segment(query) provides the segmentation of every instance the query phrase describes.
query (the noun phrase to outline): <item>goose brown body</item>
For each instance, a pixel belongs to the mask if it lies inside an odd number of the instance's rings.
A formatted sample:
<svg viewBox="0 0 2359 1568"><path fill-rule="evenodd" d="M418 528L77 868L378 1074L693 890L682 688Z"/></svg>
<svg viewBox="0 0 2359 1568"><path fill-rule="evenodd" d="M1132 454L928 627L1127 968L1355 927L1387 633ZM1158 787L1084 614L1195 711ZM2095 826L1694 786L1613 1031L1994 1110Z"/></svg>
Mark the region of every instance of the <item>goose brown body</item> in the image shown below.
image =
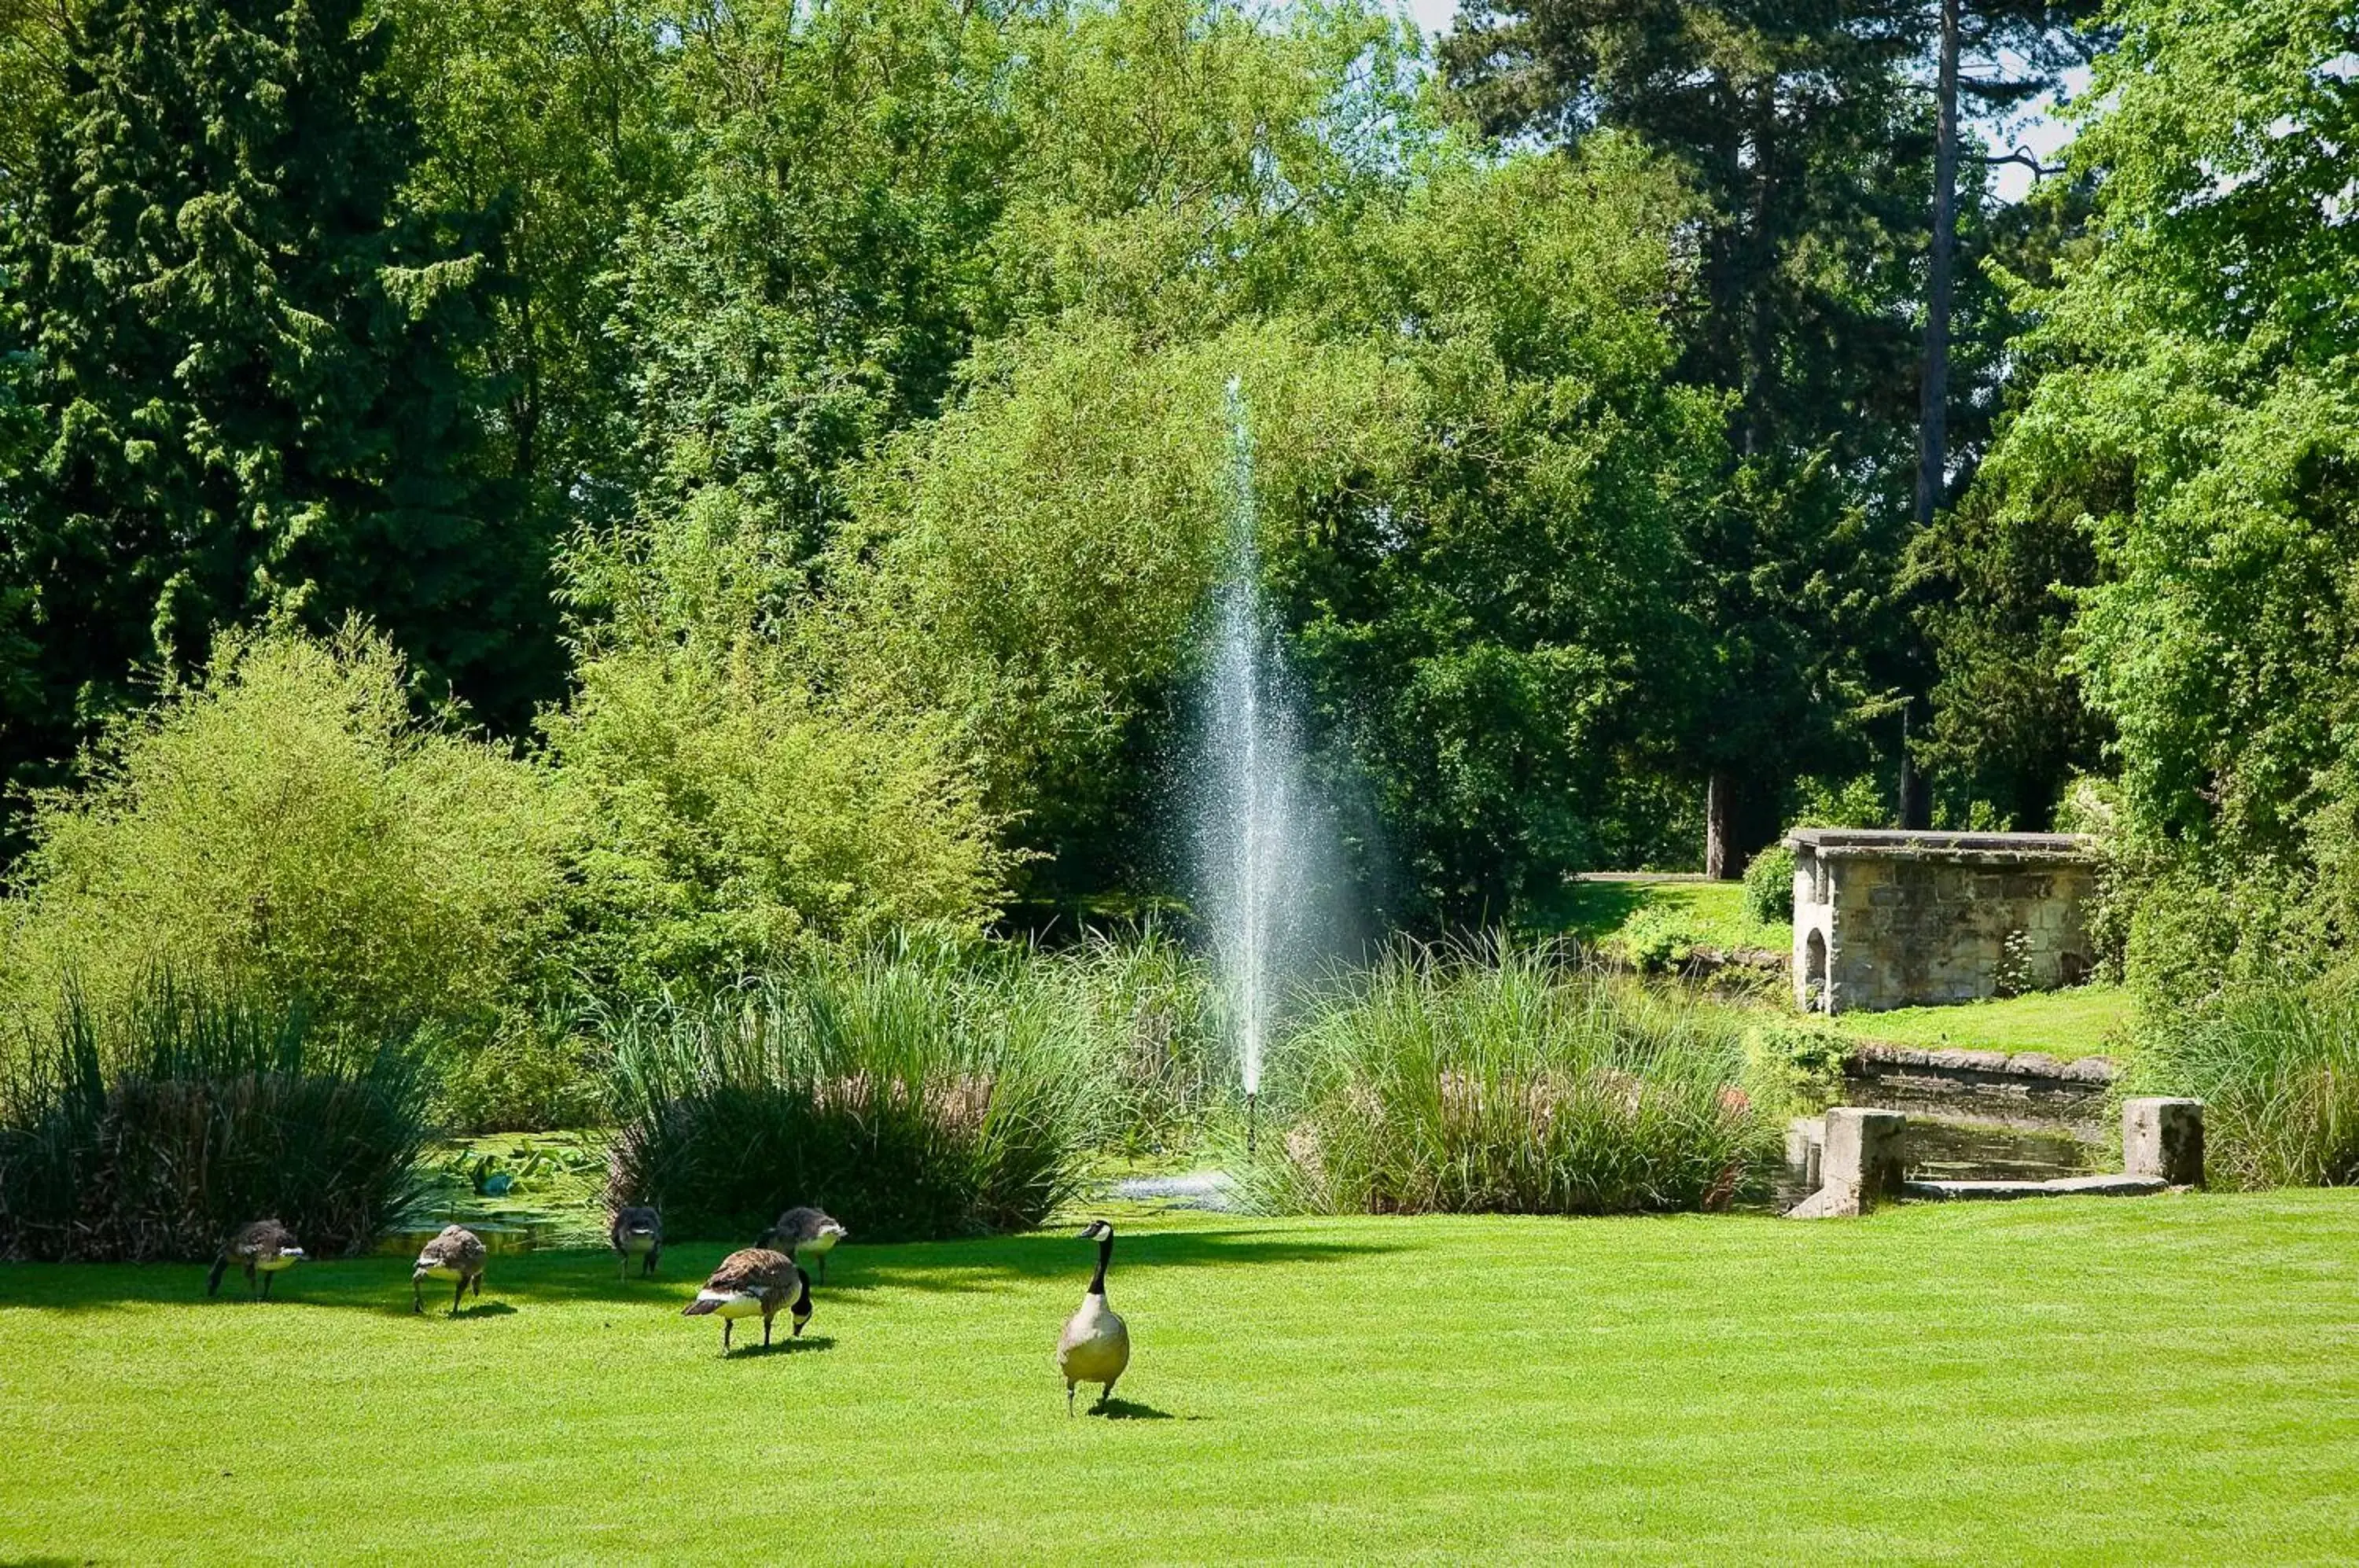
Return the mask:
<svg viewBox="0 0 2359 1568"><path fill-rule="evenodd" d="M473 1232L451 1224L423 1247L413 1271L414 1312L422 1312L422 1284L427 1279L448 1279L455 1282L451 1315L456 1316L461 1301L471 1286L479 1298L488 1254L485 1245Z"/></svg>
<svg viewBox="0 0 2359 1568"><path fill-rule="evenodd" d="M660 1213L649 1206L626 1206L616 1210L610 1225L610 1244L621 1260L621 1277L627 1278L629 1260L634 1257L640 1258L642 1277L654 1276L660 1256L663 1238Z"/></svg>
<svg viewBox="0 0 2359 1568"><path fill-rule="evenodd" d="M306 1256L292 1232L275 1217L255 1221L240 1228L225 1243L210 1273L207 1285L207 1296L214 1295L226 1270L234 1263L242 1267L251 1294L255 1292L258 1274L260 1279L259 1296L267 1300L274 1277Z"/></svg>
<svg viewBox="0 0 2359 1568"><path fill-rule="evenodd" d="M821 1280L825 1280L828 1256L837 1243L849 1236L846 1227L821 1210L811 1206L796 1206L782 1213L776 1224L756 1241L760 1247L779 1247L799 1262L807 1254L819 1259Z"/></svg>
<svg viewBox="0 0 2359 1568"><path fill-rule="evenodd" d="M1080 1307L1066 1320L1057 1350L1058 1368L1067 1383L1069 1414L1078 1383L1101 1384L1100 1409L1111 1399L1114 1386L1127 1368L1131 1349L1126 1322L1107 1304L1104 1283L1114 1245L1114 1226L1102 1220L1093 1222L1081 1236L1099 1240L1099 1264Z"/></svg>
<svg viewBox="0 0 2359 1568"><path fill-rule="evenodd" d="M683 1316L718 1315L723 1323L723 1356L729 1353L734 1319L759 1313L764 1323L764 1346L770 1345L774 1316L782 1306L790 1307L794 1334L799 1337L811 1314L809 1276L788 1255L762 1247L734 1252L712 1272L694 1301L683 1309Z"/></svg>

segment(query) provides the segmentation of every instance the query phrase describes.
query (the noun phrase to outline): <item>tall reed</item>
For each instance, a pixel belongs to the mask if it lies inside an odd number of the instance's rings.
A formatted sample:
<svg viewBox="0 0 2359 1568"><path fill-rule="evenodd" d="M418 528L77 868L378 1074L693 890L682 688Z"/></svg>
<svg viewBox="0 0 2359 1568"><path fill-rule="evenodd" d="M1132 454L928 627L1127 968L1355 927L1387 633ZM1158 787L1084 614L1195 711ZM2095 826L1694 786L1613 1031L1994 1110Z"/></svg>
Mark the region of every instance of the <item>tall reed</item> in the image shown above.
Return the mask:
<svg viewBox="0 0 2359 1568"><path fill-rule="evenodd" d="M234 1226L267 1214L284 1219L313 1253L355 1251L396 1218L414 1196L425 1142L424 1086L406 1038L364 1048L316 1035L304 1010L212 996L158 980L103 1011L71 992L36 1034L21 1022L0 1092L0 1257L58 1259L192 1259L210 1257Z"/></svg>
<svg viewBox="0 0 2359 1568"><path fill-rule="evenodd" d="M2359 970L2350 970L2306 984L2264 980L2234 987L2211 1005L2140 1021L2119 1090L2123 1093L2189 1094L2205 1100L2207 1180L2219 1186L2251 1187L2359 1184Z"/></svg>
<svg viewBox="0 0 2359 1568"><path fill-rule="evenodd" d="M615 1020L610 1034L621 1126L608 1184L614 1202L659 1202L675 1235L750 1236L790 1203L820 1203L864 1238L938 1237L1036 1225L1077 1189L1105 1129L1114 1084L1108 1063L1051 968L1023 957L996 960L962 949L908 943L856 956L818 955L701 1005L649 1010Z"/></svg>
<svg viewBox="0 0 2359 1568"><path fill-rule="evenodd" d="M1281 1072L1259 1158L1244 1165L1247 1200L1265 1209L1334 1213L1499 1212L1573 1214L1710 1208L1724 1204L1771 1149L1772 1134L1742 1085L1745 1060L1739 1027L1725 1012L1603 974L1560 950L1494 942L1473 949L1395 948L1363 980L1321 1000L1274 1062Z"/></svg>

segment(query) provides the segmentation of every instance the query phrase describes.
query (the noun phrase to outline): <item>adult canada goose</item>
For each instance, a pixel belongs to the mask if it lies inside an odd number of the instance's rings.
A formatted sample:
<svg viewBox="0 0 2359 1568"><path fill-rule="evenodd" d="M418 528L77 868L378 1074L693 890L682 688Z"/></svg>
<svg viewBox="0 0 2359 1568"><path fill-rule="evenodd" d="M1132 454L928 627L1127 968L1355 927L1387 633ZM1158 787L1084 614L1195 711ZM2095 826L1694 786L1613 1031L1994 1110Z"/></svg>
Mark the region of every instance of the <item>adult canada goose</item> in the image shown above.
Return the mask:
<svg viewBox="0 0 2359 1568"><path fill-rule="evenodd" d="M662 1228L659 1212L649 1206L625 1206L616 1211L610 1225L610 1242L620 1260L618 1279L627 1279L629 1260L634 1257L641 1258L643 1278L656 1273L662 1247Z"/></svg>
<svg viewBox="0 0 2359 1568"><path fill-rule="evenodd" d="M428 1279L455 1280L453 1300L450 1315L456 1316L461 1300L471 1285L479 1298L488 1249L473 1232L451 1224L424 1246L413 1271L414 1312L422 1312L422 1282Z"/></svg>
<svg viewBox="0 0 2359 1568"><path fill-rule="evenodd" d="M811 1316L810 1279L788 1256L767 1248L756 1247L735 1251L722 1261L695 1299L684 1308L682 1316L720 1315L723 1323L723 1355L729 1354L734 1319L759 1313L764 1323L764 1346L771 1344L772 1320L780 1306L791 1305L793 1334L799 1337Z"/></svg>
<svg viewBox="0 0 2359 1568"><path fill-rule="evenodd" d="M1080 1307L1066 1322L1057 1347L1058 1366L1067 1383L1069 1416L1072 1410L1075 1384L1084 1382L1102 1384L1100 1410L1110 1400L1115 1382L1125 1373L1131 1352L1126 1323L1106 1304L1105 1279L1113 1250L1114 1231L1110 1223L1097 1219L1081 1233L1081 1238L1099 1241L1098 1265Z"/></svg>
<svg viewBox="0 0 2359 1568"><path fill-rule="evenodd" d="M818 1208L799 1205L784 1212L776 1224L756 1241L757 1247L782 1245L788 1257L798 1259L806 1253L818 1258L821 1282L826 1282L827 1257L836 1244L849 1236L844 1226Z"/></svg>
<svg viewBox="0 0 2359 1568"><path fill-rule="evenodd" d="M260 1276L259 1298L267 1299L274 1276L304 1258L305 1254L290 1230L276 1218L255 1221L235 1232L225 1243L211 1270L207 1283L207 1296L213 1296L232 1262L242 1264L251 1296L255 1294L256 1275Z"/></svg>

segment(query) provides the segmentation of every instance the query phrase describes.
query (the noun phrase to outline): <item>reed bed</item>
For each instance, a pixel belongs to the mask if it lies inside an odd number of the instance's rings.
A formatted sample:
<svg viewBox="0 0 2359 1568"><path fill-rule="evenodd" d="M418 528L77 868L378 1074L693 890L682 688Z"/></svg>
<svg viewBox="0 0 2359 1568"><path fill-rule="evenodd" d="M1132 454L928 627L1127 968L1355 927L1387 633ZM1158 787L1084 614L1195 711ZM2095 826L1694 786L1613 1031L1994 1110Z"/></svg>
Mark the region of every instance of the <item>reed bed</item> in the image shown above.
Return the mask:
<svg viewBox="0 0 2359 1568"><path fill-rule="evenodd" d="M1082 1187L1090 1161L1117 1123L1124 1099L1120 1056L1110 1047L1108 1011L1082 1004L1091 975L1024 949L995 954L908 944L856 956L820 955L696 1006L651 1009L617 1020L611 1032L619 1129L607 1186L611 1201L660 1203L674 1235L749 1237L793 1203L822 1205L864 1239L939 1238L1035 1225Z"/></svg>
<svg viewBox="0 0 2359 1568"><path fill-rule="evenodd" d="M425 1086L406 1037L367 1046L315 1033L305 1009L212 996L160 980L103 1012L72 993L40 1027L19 1024L0 1089L0 1258L74 1260L199 1259L211 1257L233 1227L266 1214L282 1218L314 1254L357 1251L400 1214L416 1193L427 1140Z"/></svg>
<svg viewBox="0 0 2359 1568"><path fill-rule="evenodd" d="M1253 1206L1272 1212L1611 1214L1723 1207L1774 1149L1774 1135L1744 1084L1745 1054L1739 1024L1727 1013L1593 968L1565 949L1499 942L1468 949L1395 948L1360 979L1312 1002L1302 1026L1272 1059L1279 1076L1268 1096L1260 1157L1243 1163L1242 1187Z"/></svg>
<svg viewBox="0 0 2359 1568"><path fill-rule="evenodd" d="M2191 1094L2206 1101L2206 1178L2214 1185L2242 1188L2359 1184L2359 970L2348 970L2308 984L2272 980L2236 986L2203 1008L2139 1021L2120 1093Z"/></svg>

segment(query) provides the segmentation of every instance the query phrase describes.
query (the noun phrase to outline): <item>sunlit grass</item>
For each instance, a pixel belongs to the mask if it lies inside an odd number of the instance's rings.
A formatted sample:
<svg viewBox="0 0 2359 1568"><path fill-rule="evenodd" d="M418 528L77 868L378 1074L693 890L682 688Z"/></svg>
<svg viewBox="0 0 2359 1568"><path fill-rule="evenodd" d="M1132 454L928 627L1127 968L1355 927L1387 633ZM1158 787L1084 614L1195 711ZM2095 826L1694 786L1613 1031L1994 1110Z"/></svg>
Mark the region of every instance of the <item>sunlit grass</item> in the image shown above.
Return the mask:
<svg viewBox="0 0 2359 1568"><path fill-rule="evenodd" d="M721 1360L712 1323L677 1314L718 1246L668 1249L661 1282L622 1284L597 1253L495 1258L479 1315L410 1317L406 1265L395 1258L302 1265L268 1306L202 1301L200 1267L15 1266L0 1271L0 1561L737 1559L749 1549L831 1561L1168 1562L1433 1560L1717 1562L2321 1561L2359 1552L2359 1193L2315 1192L1895 1210L1857 1224L1807 1225L1756 1218L1242 1220L1180 1214L1124 1230L1111 1284L1137 1346L1118 1420L1068 1419L1049 1351L1087 1277L1091 1249L1066 1234L838 1251L801 1349Z"/></svg>
<svg viewBox="0 0 2359 1568"><path fill-rule="evenodd" d="M2124 1048L2132 1008L2128 996L2119 985L2088 985L2073 988L1954 1006L1910 1007L1888 1011L1840 1013L1828 1022L1840 1032L1853 1037L1932 1048L2049 1053L2061 1060L2113 1053Z"/></svg>

